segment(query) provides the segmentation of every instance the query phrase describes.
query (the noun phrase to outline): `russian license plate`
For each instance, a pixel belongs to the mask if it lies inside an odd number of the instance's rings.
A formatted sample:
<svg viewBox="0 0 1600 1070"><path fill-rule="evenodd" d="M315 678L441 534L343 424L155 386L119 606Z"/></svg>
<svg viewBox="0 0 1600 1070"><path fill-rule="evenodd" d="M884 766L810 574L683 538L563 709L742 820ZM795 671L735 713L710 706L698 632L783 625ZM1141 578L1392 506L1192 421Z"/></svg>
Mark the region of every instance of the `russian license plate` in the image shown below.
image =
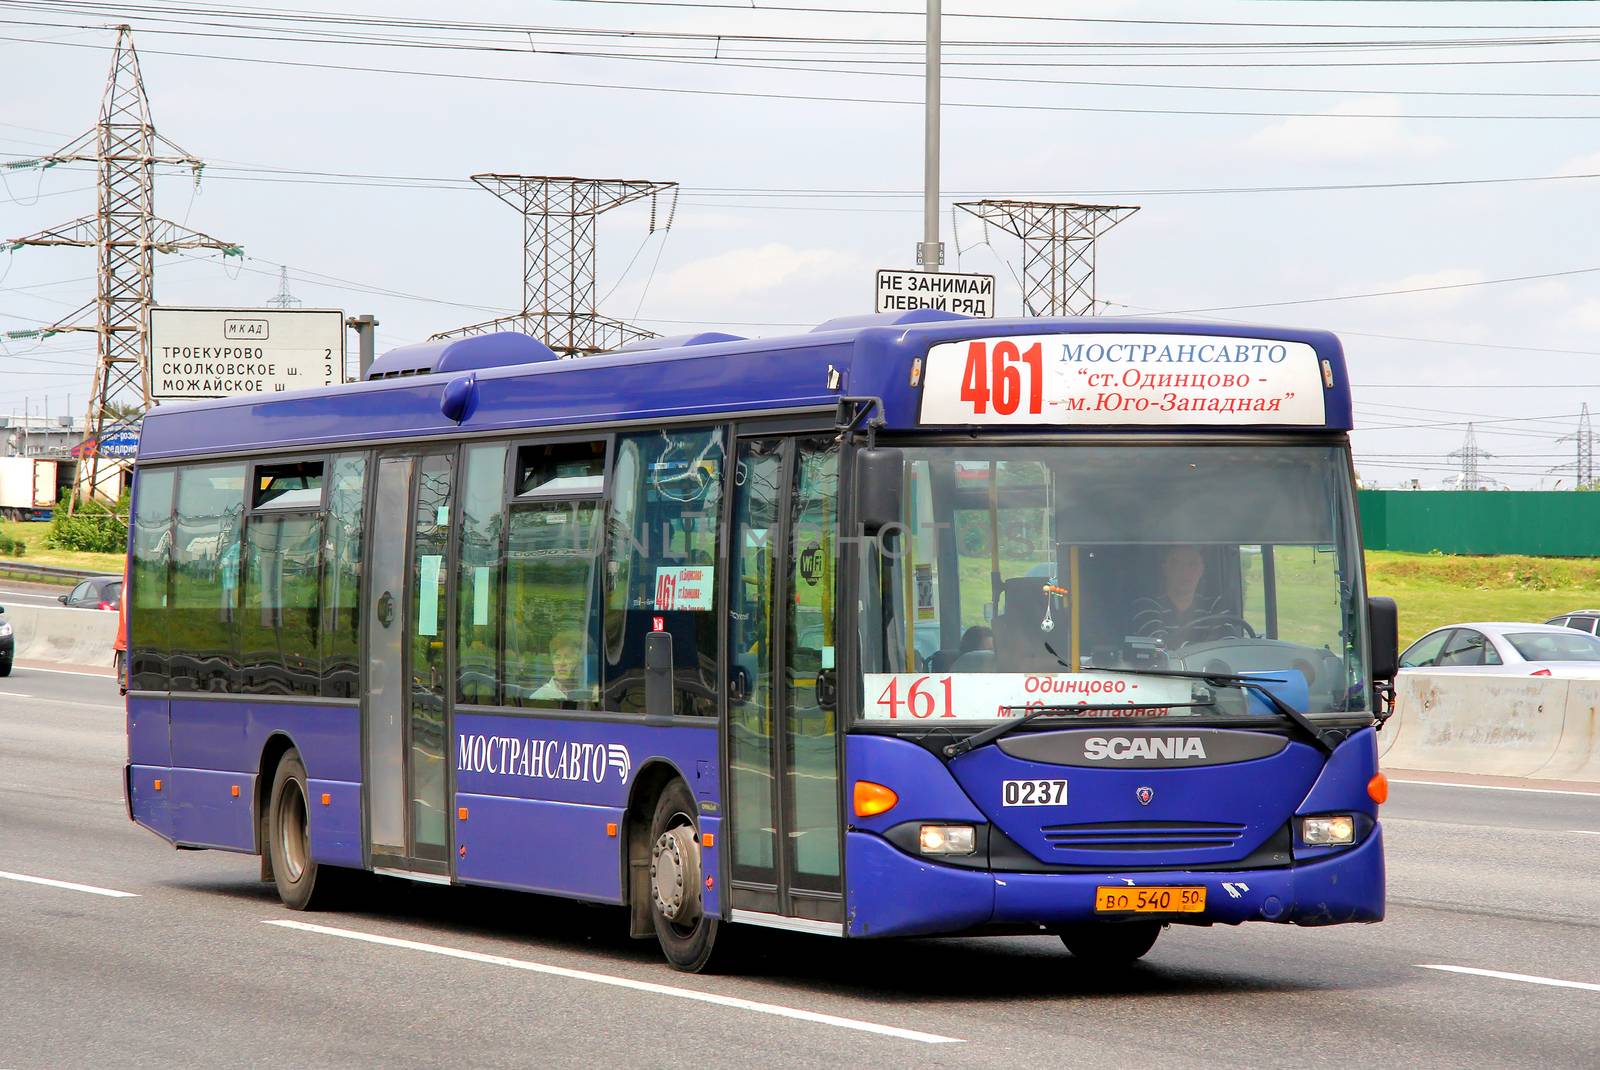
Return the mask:
<svg viewBox="0 0 1600 1070"><path fill-rule="evenodd" d="M1037 780L1005 780L1001 781L1003 806L1025 806L1066 805L1068 784L1066 780L1041 779Z"/></svg>
<svg viewBox="0 0 1600 1070"><path fill-rule="evenodd" d="M1133 887L1101 886L1096 889L1095 911L1105 913L1183 913L1204 911L1207 889L1203 886L1163 886Z"/></svg>

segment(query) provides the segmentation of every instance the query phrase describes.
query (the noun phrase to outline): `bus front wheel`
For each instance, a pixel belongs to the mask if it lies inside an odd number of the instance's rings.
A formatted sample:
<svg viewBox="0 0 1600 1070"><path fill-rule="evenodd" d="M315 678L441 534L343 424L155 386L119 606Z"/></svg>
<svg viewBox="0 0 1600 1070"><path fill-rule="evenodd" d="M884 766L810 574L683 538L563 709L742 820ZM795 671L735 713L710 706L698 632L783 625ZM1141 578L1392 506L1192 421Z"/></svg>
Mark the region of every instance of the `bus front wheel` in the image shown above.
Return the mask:
<svg viewBox="0 0 1600 1070"><path fill-rule="evenodd" d="M320 866L312 859L306 770L297 750L289 749L277 764L268 798L267 844L275 886L282 902L293 910L319 910L331 905L339 873L331 867Z"/></svg>
<svg viewBox="0 0 1600 1070"><path fill-rule="evenodd" d="M1160 932L1161 924L1156 922L1129 922L1110 924L1088 924L1071 928L1061 933L1060 938L1074 957L1094 965L1113 966L1130 964L1144 956L1152 947Z"/></svg>
<svg viewBox="0 0 1600 1070"><path fill-rule="evenodd" d="M700 844L693 797L682 781L673 780L657 799L651 824L650 894L652 919L657 938L668 961L674 968L687 972L701 972L710 969L719 929L719 920L704 914L702 892L704 876L702 870Z"/></svg>

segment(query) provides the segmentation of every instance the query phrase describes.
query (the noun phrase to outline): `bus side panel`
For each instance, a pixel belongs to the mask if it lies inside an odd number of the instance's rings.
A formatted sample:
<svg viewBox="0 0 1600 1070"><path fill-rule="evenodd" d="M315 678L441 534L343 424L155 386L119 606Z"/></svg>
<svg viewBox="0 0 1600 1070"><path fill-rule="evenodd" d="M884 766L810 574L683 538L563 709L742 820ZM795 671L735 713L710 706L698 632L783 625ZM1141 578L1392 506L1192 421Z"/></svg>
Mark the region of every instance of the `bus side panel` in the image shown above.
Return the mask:
<svg viewBox="0 0 1600 1070"><path fill-rule="evenodd" d="M883 813L867 817L851 816L846 843L848 887L848 933L852 936L884 936L957 931L987 923L995 906L994 878L990 873L934 864L904 853L879 835L907 821L982 823L987 820L937 757L919 744L884 736L859 734L848 736L845 745L845 799L851 799L855 781L869 781L890 788L898 796L895 805Z"/></svg>
<svg viewBox="0 0 1600 1070"><path fill-rule="evenodd" d="M938 865L908 855L874 834L851 830L846 837L846 860L849 883L847 897L847 935L854 937L878 937L957 932L986 924L991 919L995 904L995 876L989 872Z"/></svg>
<svg viewBox="0 0 1600 1070"><path fill-rule="evenodd" d="M308 776L309 816L313 862L358 869L364 868L362 808L362 784L358 781L323 780Z"/></svg>
<svg viewBox="0 0 1600 1070"><path fill-rule="evenodd" d="M682 778L699 804L702 832L716 832L707 815L720 813L716 723L659 725L603 720L564 721L551 718L460 712L455 716L453 750L457 795L457 878L463 881L616 902L621 901L623 818L640 771L653 766ZM715 880L704 898L707 911L720 910ZM706 873L714 875L715 855L705 855ZM610 824L618 825L615 837L607 831Z"/></svg>
<svg viewBox="0 0 1600 1070"><path fill-rule="evenodd" d="M459 850L455 873L459 882L573 896L590 900L617 903L622 902L618 839L607 835L607 827L621 825L623 808L457 793ZM464 809L469 816L462 821L458 815Z"/></svg>
<svg viewBox="0 0 1600 1070"><path fill-rule="evenodd" d="M171 770L169 796L172 813L173 840L178 844L249 853L257 852L253 803L257 778L253 773L221 772L178 767Z"/></svg>
<svg viewBox="0 0 1600 1070"><path fill-rule="evenodd" d="M169 726L169 704L165 695L153 696L130 694L127 699L128 768L125 785L129 813L133 820L169 842L174 839L169 796L164 789L170 777L171 758ZM162 783L162 791L155 788L158 781Z"/></svg>
<svg viewBox="0 0 1600 1070"><path fill-rule="evenodd" d="M171 771L167 766L135 765L128 767L126 787L131 815L138 824L170 842L175 838L166 787Z"/></svg>
<svg viewBox="0 0 1600 1070"><path fill-rule="evenodd" d="M169 702L166 696L150 696L131 694L127 696L127 718L128 760L135 765L169 766L171 762L169 723Z"/></svg>
<svg viewBox="0 0 1600 1070"><path fill-rule="evenodd" d="M275 736L285 737L296 748L307 770L311 829L316 861L361 866L359 781L361 777L360 722L358 707L353 704L308 704L176 696L171 701L171 779L176 787L170 797L174 840L185 844L256 853L255 782L268 741ZM320 799L324 792L331 796L326 806ZM237 798L231 792L236 785L241 789Z"/></svg>

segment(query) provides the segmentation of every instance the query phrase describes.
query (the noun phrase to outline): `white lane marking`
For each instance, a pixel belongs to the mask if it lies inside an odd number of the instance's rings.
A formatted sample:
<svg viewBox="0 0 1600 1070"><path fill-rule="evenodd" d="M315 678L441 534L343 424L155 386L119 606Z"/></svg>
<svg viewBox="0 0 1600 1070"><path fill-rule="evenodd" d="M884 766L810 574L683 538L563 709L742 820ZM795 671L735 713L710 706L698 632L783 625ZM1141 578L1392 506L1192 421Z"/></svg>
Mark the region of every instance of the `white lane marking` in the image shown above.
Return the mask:
<svg viewBox="0 0 1600 1070"><path fill-rule="evenodd" d="M10 872L0 871L0 879L4 879L114 898L127 898L138 897L138 893L134 893Z"/></svg>
<svg viewBox="0 0 1600 1070"><path fill-rule="evenodd" d="M1600 798L1600 791L1581 791L1512 786L1395 779L1391 778L1389 783L1437 787L1460 788L1528 793L1533 793Z"/></svg>
<svg viewBox="0 0 1600 1070"><path fill-rule="evenodd" d="M54 674L94 677L115 681L116 677L115 671L108 667L104 671L92 672L47 668L18 660L15 666L16 670Z"/></svg>
<svg viewBox="0 0 1600 1070"><path fill-rule="evenodd" d="M35 696L24 693L5 691L0 691L0 696L9 697L32 698Z"/></svg>
<svg viewBox="0 0 1600 1070"><path fill-rule="evenodd" d="M1580 834L1585 835L1600 836L1600 831L1592 830L1578 830L1567 830L1572 834Z"/></svg>
<svg viewBox="0 0 1600 1070"><path fill-rule="evenodd" d="M1600 992L1600 984L1557 979L1514 973L1449 965L1431 964L1417 964L1419 968L1500 979L1547 986Z"/></svg>
<svg viewBox="0 0 1600 1070"><path fill-rule="evenodd" d="M929 1044L962 1043L960 1039L735 997L587 971L578 970L443 946L290 920L265 920L265 924L486 964L623 988L863 1032Z"/></svg>

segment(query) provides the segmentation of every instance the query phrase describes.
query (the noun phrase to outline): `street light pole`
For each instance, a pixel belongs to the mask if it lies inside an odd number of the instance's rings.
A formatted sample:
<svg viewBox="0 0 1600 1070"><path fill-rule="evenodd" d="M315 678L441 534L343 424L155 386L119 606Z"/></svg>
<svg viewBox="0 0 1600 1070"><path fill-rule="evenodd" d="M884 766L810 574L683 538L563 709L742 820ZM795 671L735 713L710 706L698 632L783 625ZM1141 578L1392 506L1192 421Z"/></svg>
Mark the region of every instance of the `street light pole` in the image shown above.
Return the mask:
<svg viewBox="0 0 1600 1070"><path fill-rule="evenodd" d="M924 271L939 272L943 261L943 248L940 239L939 197L940 187L940 77L941 55L941 0L927 0L927 33L925 115L924 239L918 246L917 260Z"/></svg>

